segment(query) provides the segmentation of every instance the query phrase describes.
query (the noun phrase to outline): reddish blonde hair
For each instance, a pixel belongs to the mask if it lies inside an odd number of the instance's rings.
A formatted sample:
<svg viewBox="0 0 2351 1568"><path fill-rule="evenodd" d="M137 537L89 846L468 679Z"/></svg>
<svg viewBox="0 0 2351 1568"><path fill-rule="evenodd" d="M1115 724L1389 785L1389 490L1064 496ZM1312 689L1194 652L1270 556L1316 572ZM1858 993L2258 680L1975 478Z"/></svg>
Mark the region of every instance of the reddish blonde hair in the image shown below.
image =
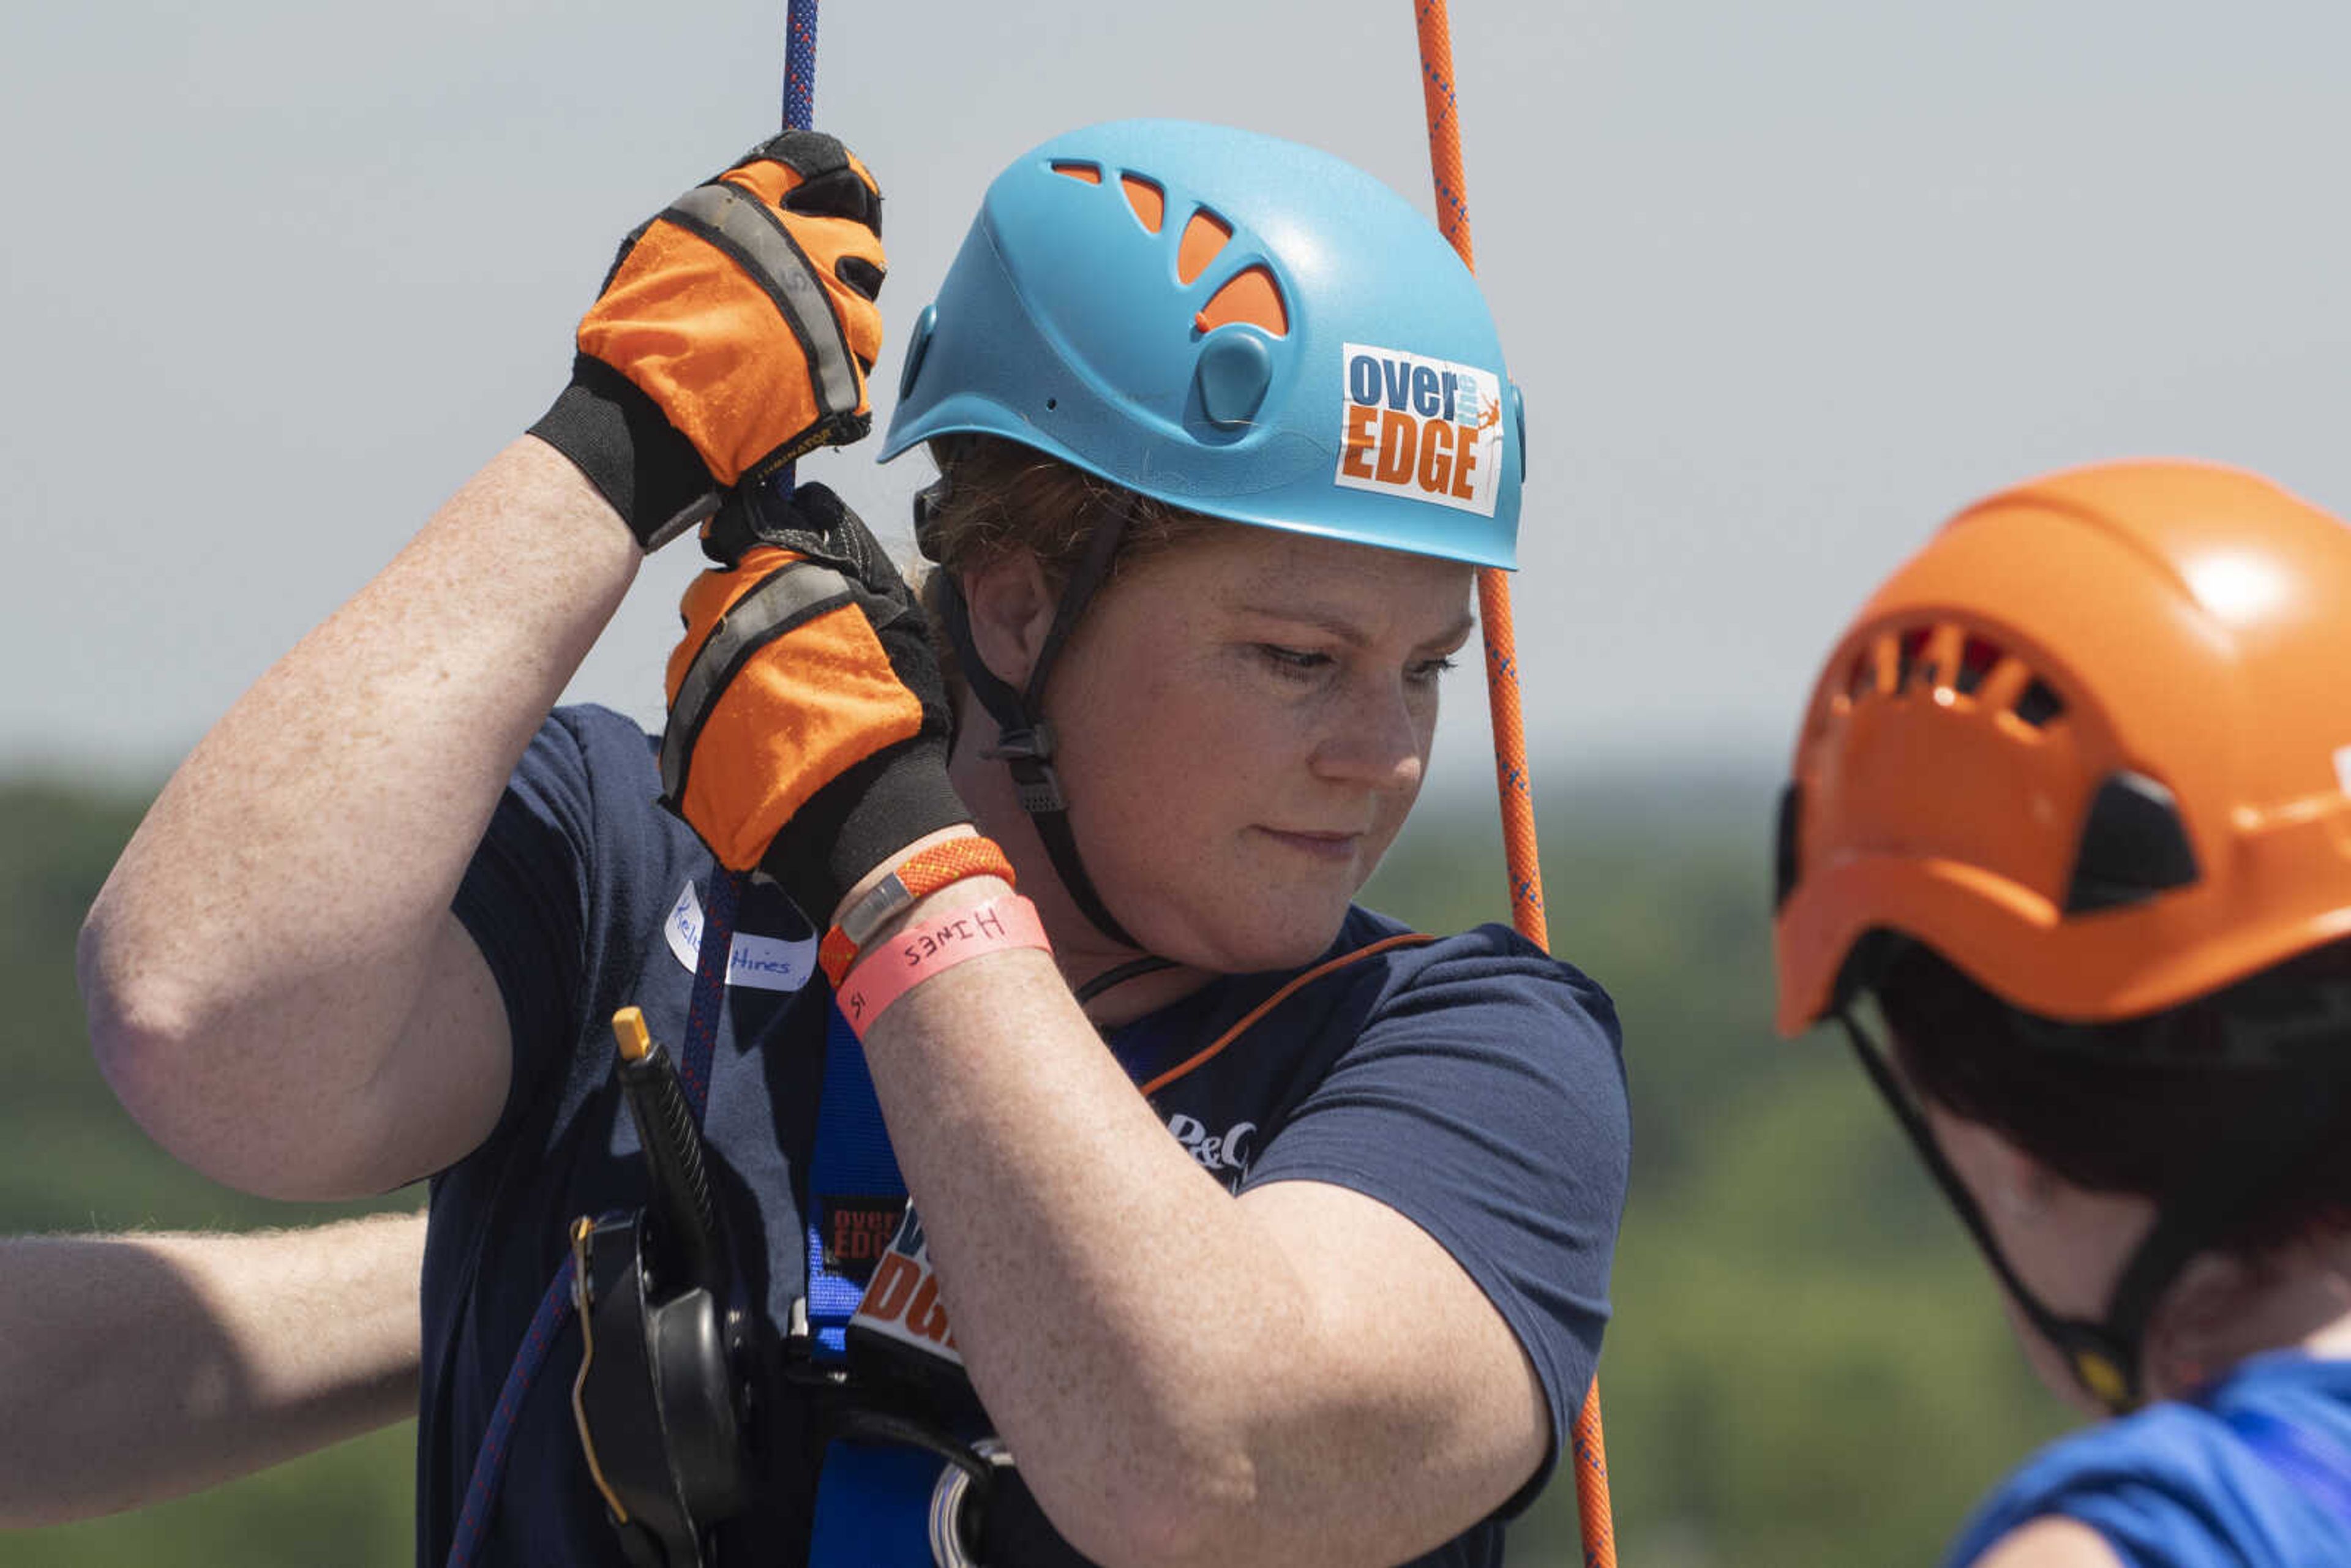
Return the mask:
<svg viewBox="0 0 2351 1568"><path fill-rule="evenodd" d="M1056 594L1067 587L1102 521L1123 511L1127 526L1102 588L1135 562L1169 551L1214 530L1238 526L1196 514L1137 494L1020 444L987 434L959 434L935 439L929 446L942 480L924 531L924 552L932 565L920 582L920 595L950 688L959 689L964 683L956 653L945 633L945 591L956 575L1024 550L1033 555Z"/></svg>

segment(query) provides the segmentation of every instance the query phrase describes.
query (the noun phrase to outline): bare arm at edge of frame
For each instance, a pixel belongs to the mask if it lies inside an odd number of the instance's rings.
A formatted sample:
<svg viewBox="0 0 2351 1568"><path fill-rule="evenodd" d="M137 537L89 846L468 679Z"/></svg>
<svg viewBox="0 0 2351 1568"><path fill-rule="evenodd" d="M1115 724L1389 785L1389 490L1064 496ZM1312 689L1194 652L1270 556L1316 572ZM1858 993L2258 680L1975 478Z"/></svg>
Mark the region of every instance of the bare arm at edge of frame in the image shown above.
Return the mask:
<svg viewBox="0 0 2351 1568"><path fill-rule="evenodd" d="M2069 1518L2047 1515L2022 1525L1998 1540L1970 1568L2124 1568L2120 1558L2095 1529Z"/></svg>
<svg viewBox="0 0 2351 1568"><path fill-rule="evenodd" d="M425 1224L420 1214L376 1216L311 1229L235 1235L170 1234L0 1239L0 1530L53 1525L175 1499L414 1416L420 1335L417 1284Z"/></svg>
<svg viewBox="0 0 2351 1568"><path fill-rule="evenodd" d="M99 1061L124 1104L164 1148L217 1180L275 1197L344 1197L389 1189L470 1153L495 1124L510 1072L508 1030L493 977L448 906L514 765L632 580L642 555L616 515L567 459L526 435L495 456L374 579L277 663L223 716L174 774L115 867L84 925L78 967Z"/></svg>
<svg viewBox="0 0 2351 1568"><path fill-rule="evenodd" d="M1019 949L986 955L926 980L875 1019L864 1041L882 1106L928 1238L967 1371L1048 1516L1074 1546L1108 1568L1277 1562L1296 1567L1404 1562L1451 1539L1507 1501L1531 1475L1551 1441L1547 1406L1536 1374L1500 1312L1440 1245L1397 1212L1360 1193L1314 1181L1280 1182L1233 1197L1166 1132L1092 1030L1047 954ZM1003 883L975 877L931 895L908 920L929 919L1004 892Z"/></svg>

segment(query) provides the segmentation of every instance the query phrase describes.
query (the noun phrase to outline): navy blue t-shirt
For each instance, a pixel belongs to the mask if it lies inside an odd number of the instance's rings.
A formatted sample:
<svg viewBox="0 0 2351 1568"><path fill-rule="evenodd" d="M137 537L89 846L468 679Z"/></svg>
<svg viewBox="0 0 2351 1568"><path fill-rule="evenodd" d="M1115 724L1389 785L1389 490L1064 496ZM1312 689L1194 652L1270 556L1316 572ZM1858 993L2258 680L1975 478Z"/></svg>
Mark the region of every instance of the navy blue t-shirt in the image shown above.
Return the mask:
<svg viewBox="0 0 2351 1568"><path fill-rule="evenodd" d="M1170 1132L1231 1189L1305 1178L1354 1188L1396 1209L1442 1244L1493 1301L1526 1349L1549 1400L1558 1453L1591 1379L1607 1312L1607 1281L1627 1175L1629 1126L1616 1017L1602 989L1501 927L1380 952L1305 986L1227 1049L1153 1097ZM641 1207L645 1191L635 1136L612 1071L611 1012L633 1003L673 1051L682 1039L711 858L684 826L661 809L651 741L621 715L584 706L552 715L519 765L454 905L501 985L515 1049L509 1101L487 1142L434 1181L423 1280L423 1393L419 1450L419 1563L442 1563L489 1415L539 1299L565 1257L571 1218ZM814 967L816 933L770 883L746 891L705 1121L716 1185L750 1299L766 1306L762 1344L777 1345L806 1286L802 1224L831 992ZM576 1328L558 1343L519 1416L485 1563L622 1563L580 1455L568 1395L580 1355ZM1112 1034L1110 1046L1140 1083L1190 1058L1294 978L1294 973L1227 977ZM720 1531L724 1560L792 1564L804 1555L810 1462L786 1427L768 1445L758 1505ZM1499 1515L1419 1563L1463 1566L1500 1562ZM1334 956L1404 929L1360 908L1349 914Z"/></svg>

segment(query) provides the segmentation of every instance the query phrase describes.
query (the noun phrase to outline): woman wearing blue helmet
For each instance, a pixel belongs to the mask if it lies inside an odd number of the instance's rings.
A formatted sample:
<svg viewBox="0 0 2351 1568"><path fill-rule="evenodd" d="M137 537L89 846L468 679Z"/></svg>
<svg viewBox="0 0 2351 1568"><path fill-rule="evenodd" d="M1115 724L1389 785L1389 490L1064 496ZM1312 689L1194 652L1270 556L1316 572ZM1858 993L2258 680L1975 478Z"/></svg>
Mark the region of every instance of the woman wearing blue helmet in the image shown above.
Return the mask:
<svg viewBox="0 0 2351 1568"><path fill-rule="evenodd" d="M782 499L767 481L799 452L864 434L882 272L878 187L835 141L801 132L771 141L631 236L580 331L571 386L372 582L261 681L179 771L92 911L83 967L101 1060L155 1135L212 1175L272 1194L360 1192L436 1173L425 1274L419 1554L519 1563L1497 1563L1505 1519L1547 1476L1596 1357L1627 1148L1616 1024L1603 992L1498 927L1432 941L1350 903L1409 810L1427 758L1440 672L1468 635L1473 566L1510 564L1522 444L1492 326L1467 273L1426 223L1379 184L1318 152L1207 126L1134 122L1071 133L1003 174L908 350L885 456L926 444L941 465L918 524L942 642L860 521L818 486ZM689 589L660 743L610 712L549 708L649 550L698 520L714 567ZM688 1030L694 952L722 869L748 871L706 1084L664 1065ZM466 1488L503 1453L503 1493Z"/></svg>

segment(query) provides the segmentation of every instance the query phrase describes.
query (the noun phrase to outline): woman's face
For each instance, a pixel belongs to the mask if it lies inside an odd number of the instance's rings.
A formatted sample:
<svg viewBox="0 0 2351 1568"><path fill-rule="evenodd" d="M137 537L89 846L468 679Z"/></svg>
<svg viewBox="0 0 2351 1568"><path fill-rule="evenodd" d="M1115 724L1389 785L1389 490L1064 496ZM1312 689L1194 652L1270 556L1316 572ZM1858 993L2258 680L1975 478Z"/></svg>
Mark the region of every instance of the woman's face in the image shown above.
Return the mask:
<svg viewBox="0 0 2351 1568"><path fill-rule="evenodd" d="M1105 902L1147 950L1197 967L1239 972L1292 966L1317 956L1334 938L1347 905L1393 840L1422 785L1437 711L1439 677L1472 630L1470 566L1256 528L1223 528L1126 567L1087 611L1051 678L1046 704L1083 860Z"/></svg>

